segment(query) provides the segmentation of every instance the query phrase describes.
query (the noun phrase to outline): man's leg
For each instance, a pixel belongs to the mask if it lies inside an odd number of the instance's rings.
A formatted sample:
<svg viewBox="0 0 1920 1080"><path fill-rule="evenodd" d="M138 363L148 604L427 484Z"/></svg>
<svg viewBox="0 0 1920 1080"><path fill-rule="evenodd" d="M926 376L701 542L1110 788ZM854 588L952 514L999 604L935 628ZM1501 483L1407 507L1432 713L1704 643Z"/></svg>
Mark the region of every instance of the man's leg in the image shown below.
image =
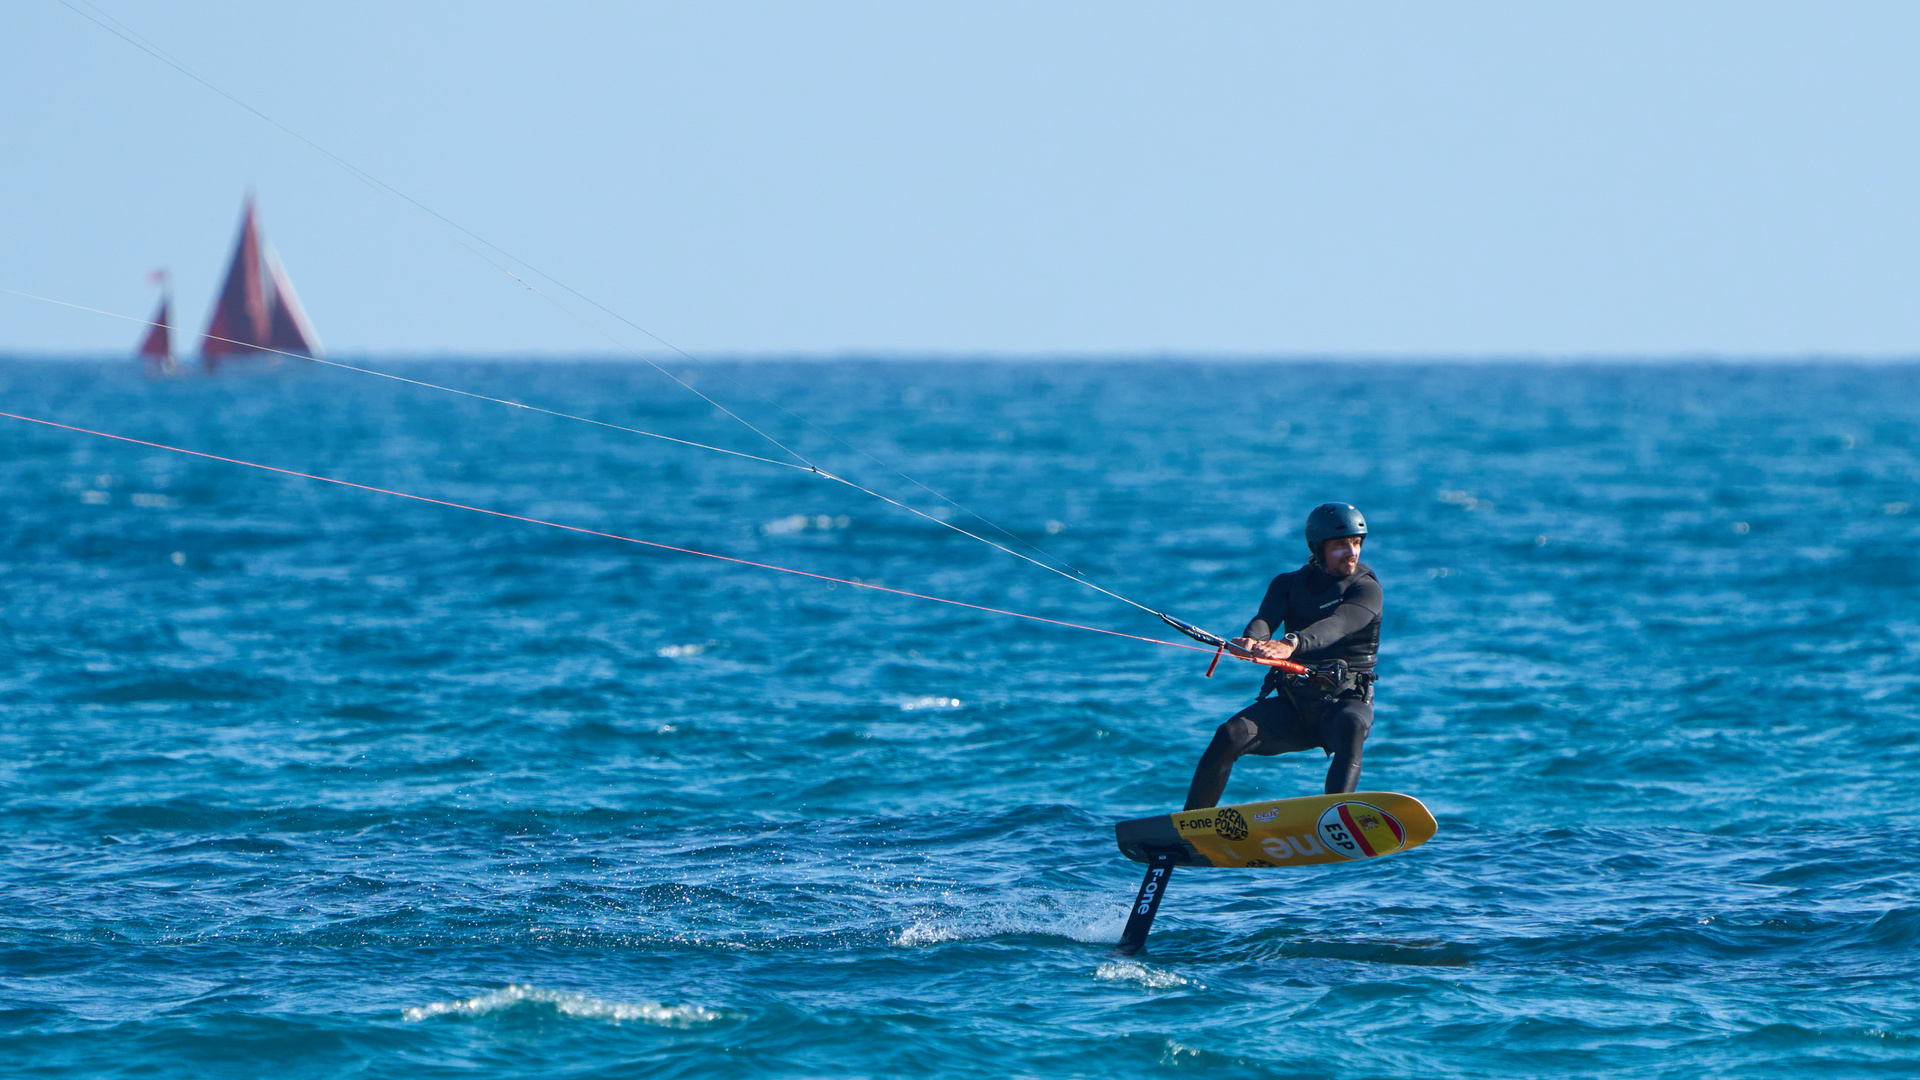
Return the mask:
<svg viewBox="0 0 1920 1080"><path fill-rule="evenodd" d="M1372 707L1370 703L1354 697L1348 697L1329 703L1321 719L1322 746L1332 755L1325 783L1326 794L1357 791L1362 765L1362 747L1372 724Z"/></svg>
<svg viewBox="0 0 1920 1080"><path fill-rule="evenodd" d="M1220 726L1196 767L1185 805L1187 810L1216 806L1223 793L1235 761L1244 754L1270 755L1306 749L1315 745L1313 737L1294 730L1298 726L1292 706L1284 696L1275 696L1252 703Z"/></svg>

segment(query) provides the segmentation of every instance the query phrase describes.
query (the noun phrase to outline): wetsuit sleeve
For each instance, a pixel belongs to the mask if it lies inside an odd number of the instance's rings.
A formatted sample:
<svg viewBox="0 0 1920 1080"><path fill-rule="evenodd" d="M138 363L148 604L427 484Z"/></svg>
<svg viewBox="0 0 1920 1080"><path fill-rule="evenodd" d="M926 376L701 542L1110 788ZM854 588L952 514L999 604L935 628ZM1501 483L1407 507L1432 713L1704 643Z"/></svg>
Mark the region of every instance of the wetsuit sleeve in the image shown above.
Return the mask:
<svg viewBox="0 0 1920 1080"><path fill-rule="evenodd" d="M1271 582L1253 621L1264 622L1268 629L1268 638L1284 626L1287 606L1287 575L1281 575Z"/></svg>
<svg viewBox="0 0 1920 1080"><path fill-rule="evenodd" d="M1358 582L1346 592L1340 604L1327 616L1296 632L1299 641L1298 652L1311 652L1337 642L1362 629L1379 616L1383 605L1383 592L1377 581L1367 578Z"/></svg>

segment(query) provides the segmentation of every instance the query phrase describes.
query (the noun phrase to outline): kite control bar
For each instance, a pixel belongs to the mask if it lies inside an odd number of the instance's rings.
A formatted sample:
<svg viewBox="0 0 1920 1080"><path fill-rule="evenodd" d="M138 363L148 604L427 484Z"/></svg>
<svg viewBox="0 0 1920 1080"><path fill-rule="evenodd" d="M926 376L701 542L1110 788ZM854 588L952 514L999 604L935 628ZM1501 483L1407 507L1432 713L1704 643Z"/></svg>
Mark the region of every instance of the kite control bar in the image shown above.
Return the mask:
<svg viewBox="0 0 1920 1080"><path fill-rule="evenodd" d="M1292 661L1255 656L1230 645L1228 641L1191 624L1163 613L1155 612L1165 623L1189 637L1204 644L1216 646L1216 651L1205 674L1210 678L1214 673L1221 655L1230 647L1235 649L1234 655L1241 659L1296 675L1308 674L1311 668Z"/></svg>
<svg viewBox="0 0 1920 1080"><path fill-rule="evenodd" d="M1227 641L1198 627L1163 613L1156 613L1165 623L1189 637L1204 644L1225 648Z"/></svg>

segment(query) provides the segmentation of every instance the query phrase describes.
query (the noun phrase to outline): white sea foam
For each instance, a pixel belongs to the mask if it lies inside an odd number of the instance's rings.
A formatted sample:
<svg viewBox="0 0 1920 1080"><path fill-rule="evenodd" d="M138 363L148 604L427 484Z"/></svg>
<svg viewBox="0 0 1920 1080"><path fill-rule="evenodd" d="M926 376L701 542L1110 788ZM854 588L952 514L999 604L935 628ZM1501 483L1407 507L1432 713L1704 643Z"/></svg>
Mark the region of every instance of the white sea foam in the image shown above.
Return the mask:
<svg viewBox="0 0 1920 1080"><path fill-rule="evenodd" d="M665 1005L655 1002L621 1002L605 1000L588 995L515 984L463 1000L438 1002L402 1010L403 1019L417 1022L444 1015L474 1017L529 1004L550 1006L563 1016L614 1022L638 1022L682 1028L729 1019L731 1014L694 1005Z"/></svg>
<svg viewBox="0 0 1920 1080"><path fill-rule="evenodd" d="M1158 1063L1164 1066L1177 1066L1181 1064L1183 1057L1189 1061L1197 1061L1201 1054L1199 1049L1181 1044L1169 1039L1166 1044L1166 1048Z"/></svg>
<svg viewBox="0 0 1920 1080"><path fill-rule="evenodd" d="M940 696L924 696L899 703L899 707L902 711L937 710L957 709L963 707L963 703L960 699Z"/></svg>
<svg viewBox="0 0 1920 1080"><path fill-rule="evenodd" d="M891 941L892 945L900 947L920 947L957 939L962 936L952 928L924 920L915 923L901 930Z"/></svg>
<svg viewBox="0 0 1920 1080"><path fill-rule="evenodd" d="M692 644L678 644L662 646L655 650L656 656L663 658L682 658L702 655L706 649L706 644L694 643Z"/></svg>
<svg viewBox="0 0 1920 1080"><path fill-rule="evenodd" d="M765 523L760 527L763 535L775 536L796 534L810 528L818 530L843 529L850 525L850 518L846 515L835 516L795 514Z"/></svg>
<svg viewBox="0 0 1920 1080"><path fill-rule="evenodd" d="M1095 971L1095 978L1109 981L1132 982L1148 989L1169 989L1183 987L1205 988L1195 980L1133 960L1119 960L1102 962Z"/></svg>
<svg viewBox="0 0 1920 1080"><path fill-rule="evenodd" d="M1068 908L1043 907L1018 910L986 909L918 920L899 931L889 942L896 947L922 947L950 941L979 939L1018 934L1028 934L1061 937L1092 944L1110 944L1118 940L1127 916L1126 906L1103 900Z"/></svg>

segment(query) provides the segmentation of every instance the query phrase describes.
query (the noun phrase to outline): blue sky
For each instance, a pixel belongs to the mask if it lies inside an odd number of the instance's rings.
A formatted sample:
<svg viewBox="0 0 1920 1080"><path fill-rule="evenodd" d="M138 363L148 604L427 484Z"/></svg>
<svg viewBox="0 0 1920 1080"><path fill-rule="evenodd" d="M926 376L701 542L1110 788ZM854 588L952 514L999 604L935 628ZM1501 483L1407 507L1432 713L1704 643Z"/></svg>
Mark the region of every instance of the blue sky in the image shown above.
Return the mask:
<svg viewBox="0 0 1920 1080"><path fill-rule="evenodd" d="M831 353L1904 356L1920 353L1919 6L1895 4L881 4L170 3L94 0L92 9L120 20L223 90L690 353ZM53 0L0 5L1 286L140 316L154 303L144 272L171 267L184 326L201 328L246 189L257 189L264 224L329 349L338 353L578 354L654 345L533 278L567 313L476 257L428 219ZM129 352L137 327L0 293L0 350Z"/></svg>

